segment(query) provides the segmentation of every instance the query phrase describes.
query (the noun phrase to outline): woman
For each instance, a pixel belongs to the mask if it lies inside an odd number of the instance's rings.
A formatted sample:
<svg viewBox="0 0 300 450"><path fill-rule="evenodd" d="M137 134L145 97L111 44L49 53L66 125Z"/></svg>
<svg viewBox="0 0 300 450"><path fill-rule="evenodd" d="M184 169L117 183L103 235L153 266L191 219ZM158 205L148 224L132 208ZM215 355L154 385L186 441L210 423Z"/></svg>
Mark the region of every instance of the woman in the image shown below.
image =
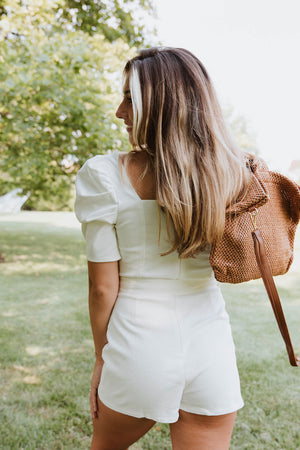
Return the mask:
<svg viewBox="0 0 300 450"><path fill-rule="evenodd" d="M78 173L76 184L77 191L76 210L87 244L90 317L96 356L90 396L94 430L91 449L124 450L144 435L157 421L170 424L173 450L228 449L237 410L243 406L230 325L223 298L209 263L209 251L212 241L222 235L226 207L244 193L249 177L243 156L228 132L210 79L201 62L187 50L174 48L153 48L142 51L126 64L124 71L124 98L115 115L125 122L133 150L127 154L116 151L89 159Z"/></svg>

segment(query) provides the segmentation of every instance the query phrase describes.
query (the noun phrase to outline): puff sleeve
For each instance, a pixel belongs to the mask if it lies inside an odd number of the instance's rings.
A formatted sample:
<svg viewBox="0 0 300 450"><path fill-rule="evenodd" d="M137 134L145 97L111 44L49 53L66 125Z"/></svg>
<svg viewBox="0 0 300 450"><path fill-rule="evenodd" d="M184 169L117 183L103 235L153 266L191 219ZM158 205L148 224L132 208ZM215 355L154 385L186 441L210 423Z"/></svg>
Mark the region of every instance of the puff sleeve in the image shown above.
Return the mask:
<svg viewBox="0 0 300 450"><path fill-rule="evenodd" d="M92 262L107 262L121 260L115 228L118 211L118 203L116 195L111 182L110 172L106 166L103 156L97 156L88 160L79 171L76 178L75 186L76 190L75 211L76 217L82 224L82 232L86 241L86 249L87 259Z"/></svg>

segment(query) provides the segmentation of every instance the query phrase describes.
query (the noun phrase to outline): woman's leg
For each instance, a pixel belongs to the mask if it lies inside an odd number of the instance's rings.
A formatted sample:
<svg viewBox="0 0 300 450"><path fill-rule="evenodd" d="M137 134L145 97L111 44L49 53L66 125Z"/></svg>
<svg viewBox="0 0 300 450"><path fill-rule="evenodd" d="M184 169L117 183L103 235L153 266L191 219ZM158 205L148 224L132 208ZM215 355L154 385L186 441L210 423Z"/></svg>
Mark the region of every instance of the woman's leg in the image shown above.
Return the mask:
<svg viewBox="0 0 300 450"><path fill-rule="evenodd" d="M230 444L231 436L236 416L236 412L218 416L207 416L189 413L180 409L178 422L170 424L170 428L173 450L228 450Z"/></svg>
<svg viewBox="0 0 300 450"><path fill-rule="evenodd" d="M155 421L144 418L137 418L114 411L103 404L97 396L98 406L98 417L93 420L93 435L91 447L91 450L125 450L143 436L155 423Z"/></svg>

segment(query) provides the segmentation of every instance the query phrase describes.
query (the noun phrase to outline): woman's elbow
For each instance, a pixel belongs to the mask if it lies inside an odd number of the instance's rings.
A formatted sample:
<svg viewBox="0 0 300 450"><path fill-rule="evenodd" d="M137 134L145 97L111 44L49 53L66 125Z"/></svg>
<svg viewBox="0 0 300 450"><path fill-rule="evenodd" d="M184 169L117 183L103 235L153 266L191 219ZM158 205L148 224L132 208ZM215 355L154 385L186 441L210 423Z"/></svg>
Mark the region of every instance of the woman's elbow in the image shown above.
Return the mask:
<svg viewBox="0 0 300 450"><path fill-rule="evenodd" d="M111 262L99 263L95 263L88 261L89 283L89 290L90 296L97 301L112 297L116 298L117 294L119 290L119 278L118 263L117 261Z"/></svg>
<svg viewBox="0 0 300 450"><path fill-rule="evenodd" d="M117 296L118 290L116 287L109 284L94 284L90 283L89 290L89 296L91 301L99 303L108 299L114 298Z"/></svg>

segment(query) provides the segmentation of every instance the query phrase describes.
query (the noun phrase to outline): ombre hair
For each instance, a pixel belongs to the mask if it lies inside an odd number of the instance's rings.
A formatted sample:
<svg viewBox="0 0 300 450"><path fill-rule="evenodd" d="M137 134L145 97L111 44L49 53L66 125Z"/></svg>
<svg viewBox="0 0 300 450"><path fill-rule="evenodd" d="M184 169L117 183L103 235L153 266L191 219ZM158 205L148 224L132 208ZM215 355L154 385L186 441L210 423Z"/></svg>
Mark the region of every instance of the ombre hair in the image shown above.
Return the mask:
<svg viewBox="0 0 300 450"><path fill-rule="evenodd" d="M161 255L166 255L176 250L181 258L195 257L199 252L207 249L214 240L222 236L224 229L226 207L243 194L248 184L249 174L243 154L228 130L210 78L203 64L189 51L179 48L156 47L139 51L137 56L128 61L124 69L124 79L129 81L129 86L133 108L133 139L137 147L137 151L146 150L149 156L145 174L150 165L155 177L157 203L165 213L169 238L172 248ZM173 238L170 237L170 222L173 226Z"/></svg>

